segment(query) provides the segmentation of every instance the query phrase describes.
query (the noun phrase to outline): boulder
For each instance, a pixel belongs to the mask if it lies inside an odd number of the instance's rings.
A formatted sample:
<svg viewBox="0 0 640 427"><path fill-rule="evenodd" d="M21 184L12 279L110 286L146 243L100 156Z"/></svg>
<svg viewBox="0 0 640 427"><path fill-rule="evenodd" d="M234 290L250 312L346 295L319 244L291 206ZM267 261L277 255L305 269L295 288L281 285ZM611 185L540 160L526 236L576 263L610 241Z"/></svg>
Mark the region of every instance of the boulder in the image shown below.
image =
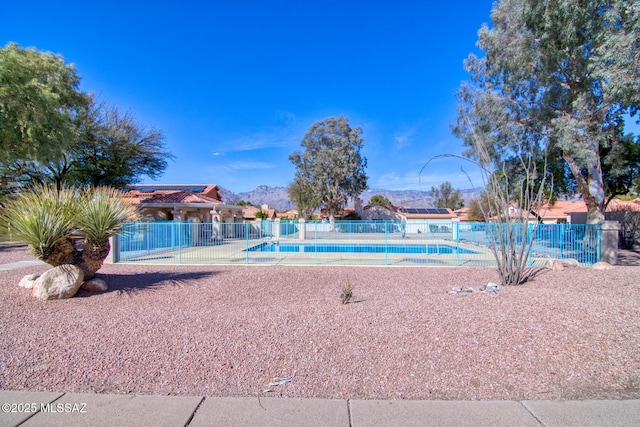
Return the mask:
<svg viewBox="0 0 640 427"><path fill-rule="evenodd" d="M84 282L81 287L84 290L95 292L102 292L107 291L108 287L107 283L103 280L95 277L91 279Z"/></svg>
<svg viewBox="0 0 640 427"><path fill-rule="evenodd" d="M35 274L30 274L23 277L20 281L18 285L19 287L23 287L28 289L32 289L34 285L34 281L39 277L39 275L34 273Z"/></svg>
<svg viewBox="0 0 640 427"><path fill-rule="evenodd" d="M83 282L84 278L84 274L81 268L77 266L69 264L64 264L48 270L35 280L32 291L33 296L46 300L53 299L65 299L70 298L76 294Z"/></svg>
<svg viewBox="0 0 640 427"><path fill-rule="evenodd" d="M614 267L610 264L606 262L598 262L592 265L592 269L601 270L608 270L613 268Z"/></svg>
<svg viewBox="0 0 640 427"><path fill-rule="evenodd" d="M569 268L576 267L580 267L580 263L578 260L570 258L566 259L562 259L561 262L564 268L565 267L571 267Z"/></svg>
<svg viewBox="0 0 640 427"><path fill-rule="evenodd" d="M550 259L547 263L547 268L548 268L553 271L560 271L564 270L564 266L561 260L555 259Z"/></svg>

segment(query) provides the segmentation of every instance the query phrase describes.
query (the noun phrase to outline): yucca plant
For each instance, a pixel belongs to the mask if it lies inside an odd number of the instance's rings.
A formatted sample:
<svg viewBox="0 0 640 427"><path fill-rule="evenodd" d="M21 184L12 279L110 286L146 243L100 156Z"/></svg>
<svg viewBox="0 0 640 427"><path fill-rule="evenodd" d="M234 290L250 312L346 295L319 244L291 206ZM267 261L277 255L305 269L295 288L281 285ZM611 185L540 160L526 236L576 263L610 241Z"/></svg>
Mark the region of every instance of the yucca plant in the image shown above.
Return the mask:
<svg viewBox="0 0 640 427"><path fill-rule="evenodd" d="M85 277L92 277L102 265L110 250L109 238L121 232L123 222L134 219L136 215L136 206L122 200L118 191L112 188L104 187L85 190L81 195L75 225L84 235L82 258L82 267L85 272Z"/></svg>
<svg viewBox="0 0 640 427"><path fill-rule="evenodd" d="M71 239L75 209L72 193L67 191L58 192L50 187L44 186L36 186L25 191L14 198L8 200L2 214L1 220L4 228L11 227L12 233L17 239L27 243L33 256L54 266L72 262L74 248Z"/></svg>
<svg viewBox="0 0 640 427"><path fill-rule="evenodd" d="M118 190L104 187L87 189L82 191L75 188L64 188L60 190L47 186L35 186L21 193L6 204L1 216L3 227L11 227L12 234L29 245L31 253L37 258L53 266L65 264L76 264L84 270L85 278L91 278L101 266L110 249L109 238L120 231L120 223L128 219L133 219L136 214L136 207L120 199ZM82 241L82 251L75 246L76 241Z"/></svg>

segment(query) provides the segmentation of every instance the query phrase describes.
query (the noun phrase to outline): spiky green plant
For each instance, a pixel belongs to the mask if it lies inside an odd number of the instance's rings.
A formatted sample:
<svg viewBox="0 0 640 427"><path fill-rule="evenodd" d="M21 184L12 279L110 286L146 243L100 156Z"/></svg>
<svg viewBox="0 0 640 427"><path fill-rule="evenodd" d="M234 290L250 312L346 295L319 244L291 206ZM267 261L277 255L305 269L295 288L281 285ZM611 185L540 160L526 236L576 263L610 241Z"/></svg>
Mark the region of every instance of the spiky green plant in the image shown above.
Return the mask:
<svg viewBox="0 0 640 427"><path fill-rule="evenodd" d="M67 242L73 230L73 223L76 213L73 193L71 189L58 192L50 187L44 186L35 186L8 200L0 218L4 229L10 227L15 238L28 244L34 257L49 263L57 263L50 257L59 258L54 254L61 251L68 252Z"/></svg>
<svg viewBox="0 0 640 427"><path fill-rule="evenodd" d="M122 228L122 222L133 219L136 215L136 206L122 200L118 190L106 187L100 187L86 190L81 196L75 225L85 234L83 246L81 267L85 274L85 278L91 278L102 265L110 250L109 238L119 233Z"/></svg>
<svg viewBox="0 0 640 427"><path fill-rule="evenodd" d="M342 292L340 296L341 298L341 303L344 304L348 304L352 298L353 296L353 286L350 282L346 282L348 283L342 287Z"/></svg>
<svg viewBox="0 0 640 427"><path fill-rule="evenodd" d="M99 187L85 190L81 195L78 205L78 214L75 220L75 226L86 234L87 240L98 242L104 241L119 233L122 228L122 222L129 220L134 219L136 215L136 207L130 203L123 201L118 190L107 187Z"/></svg>
<svg viewBox="0 0 640 427"><path fill-rule="evenodd" d="M85 271L85 278L91 278L100 267L108 254L110 247L108 239L119 232L123 221L135 218L136 212L135 206L123 201L117 190L105 187L88 189L81 191L74 188L64 188L59 191L50 186L36 186L20 194L8 203L2 214L3 227L11 227L12 233L18 239L28 244L34 256L54 266L65 264L77 264ZM79 239L83 242L81 252L74 244Z"/></svg>

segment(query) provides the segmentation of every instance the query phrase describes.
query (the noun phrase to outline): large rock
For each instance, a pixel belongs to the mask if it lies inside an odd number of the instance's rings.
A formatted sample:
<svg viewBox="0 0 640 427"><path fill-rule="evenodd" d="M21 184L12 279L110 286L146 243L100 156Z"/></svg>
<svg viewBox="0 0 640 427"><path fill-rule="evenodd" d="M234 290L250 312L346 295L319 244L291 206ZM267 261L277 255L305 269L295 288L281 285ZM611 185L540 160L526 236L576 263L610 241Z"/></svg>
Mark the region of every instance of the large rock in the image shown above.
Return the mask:
<svg viewBox="0 0 640 427"><path fill-rule="evenodd" d="M95 292L102 292L107 291L108 287L107 283L103 280L95 277L91 279L84 282L81 287L84 290Z"/></svg>
<svg viewBox="0 0 640 427"><path fill-rule="evenodd" d="M76 294L83 282L84 278L84 274L81 268L76 265L65 264L48 270L35 280L32 292L33 295L44 300L55 299L65 299L70 298Z"/></svg>

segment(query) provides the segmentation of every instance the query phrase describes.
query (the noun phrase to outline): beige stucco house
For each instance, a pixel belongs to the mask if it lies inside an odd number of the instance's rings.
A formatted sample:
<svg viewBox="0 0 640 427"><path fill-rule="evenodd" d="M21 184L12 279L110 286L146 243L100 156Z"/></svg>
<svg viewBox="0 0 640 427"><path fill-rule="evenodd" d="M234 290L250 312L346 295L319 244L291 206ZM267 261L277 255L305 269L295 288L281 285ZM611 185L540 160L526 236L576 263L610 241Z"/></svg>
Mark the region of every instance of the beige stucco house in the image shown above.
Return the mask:
<svg viewBox="0 0 640 427"><path fill-rule="evenodd" d="M137 184L125 186L123 190L123 198L139 206L143 221L179 221L202 222L243 222L242 206L226 205L222 200L218 186L211 184Z"/></svg>

